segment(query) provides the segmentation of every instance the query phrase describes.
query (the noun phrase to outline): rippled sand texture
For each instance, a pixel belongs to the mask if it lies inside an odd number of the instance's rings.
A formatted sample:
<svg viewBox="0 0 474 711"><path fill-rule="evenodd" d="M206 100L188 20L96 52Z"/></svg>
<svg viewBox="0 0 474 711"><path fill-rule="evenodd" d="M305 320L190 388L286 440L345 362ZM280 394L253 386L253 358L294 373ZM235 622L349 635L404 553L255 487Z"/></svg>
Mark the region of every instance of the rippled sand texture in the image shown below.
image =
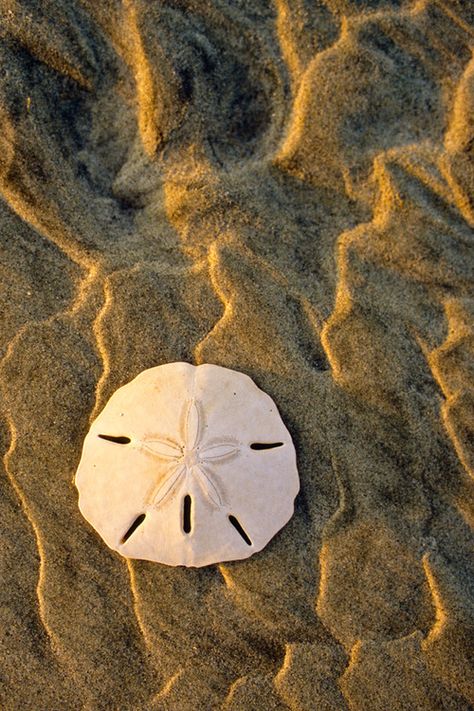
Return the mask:
<svg viewBox="0 0 474 711"><path fill-rule="evenodd" d="M474 620L472 477L474 473L474 92L474 8L470 0L180 0L158 1L1 0L0 121L1 419L0 566L0 707L6 711L101 709L372 711L469 709L474 702L472 651ZM73 480L88 425L114 390L147 367L178 360L215 363L247 372L277 403L297 445L302 486L294 518L263 552L246 561L193 570L123 559L109 550L80 515Z"/></svg>

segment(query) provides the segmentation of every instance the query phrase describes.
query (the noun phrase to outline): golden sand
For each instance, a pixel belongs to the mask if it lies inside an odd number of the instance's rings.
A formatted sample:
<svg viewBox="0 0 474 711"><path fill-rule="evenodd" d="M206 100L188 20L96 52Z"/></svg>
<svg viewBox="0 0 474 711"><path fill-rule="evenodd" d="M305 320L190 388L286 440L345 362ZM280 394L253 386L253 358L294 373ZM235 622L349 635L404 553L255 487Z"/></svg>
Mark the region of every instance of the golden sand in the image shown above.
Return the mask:
<svg viewBox="0 0 474 711"><path fill-rule="evenodd" d="M2 475L0 479L0 707L6 711L106 710L361 711L469 710L474 704L473 492L474 452L474 5L467 0L159 0L4 1L0 2L0 310ZM123 559L109 551L79 513L73 479L89 424L115 389L148 367L179 360L214 363L248 373L275 401L296 443L302 487L293 519L262 552L248 560L194 570Z"/></svg>

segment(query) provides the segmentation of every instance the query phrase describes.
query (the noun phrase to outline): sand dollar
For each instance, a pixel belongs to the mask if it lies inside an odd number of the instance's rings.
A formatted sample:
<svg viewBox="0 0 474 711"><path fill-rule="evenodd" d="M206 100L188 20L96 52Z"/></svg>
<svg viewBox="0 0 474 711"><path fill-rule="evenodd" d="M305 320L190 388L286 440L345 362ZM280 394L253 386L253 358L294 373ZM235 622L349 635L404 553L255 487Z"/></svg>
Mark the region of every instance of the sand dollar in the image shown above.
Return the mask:
<svg viewBox="0 0 474 711"><path fill-rule="evenodd" d="M218 562L245 558L262 549L293 514L295 497L299 489L295 450L290 436L273 401L245 374L211 364L195 366L185 363L171 363L146 370L114 393L86 436L76 478L81 512L109 546L127 558L140 558L172 565L201 566Z"/></svg>

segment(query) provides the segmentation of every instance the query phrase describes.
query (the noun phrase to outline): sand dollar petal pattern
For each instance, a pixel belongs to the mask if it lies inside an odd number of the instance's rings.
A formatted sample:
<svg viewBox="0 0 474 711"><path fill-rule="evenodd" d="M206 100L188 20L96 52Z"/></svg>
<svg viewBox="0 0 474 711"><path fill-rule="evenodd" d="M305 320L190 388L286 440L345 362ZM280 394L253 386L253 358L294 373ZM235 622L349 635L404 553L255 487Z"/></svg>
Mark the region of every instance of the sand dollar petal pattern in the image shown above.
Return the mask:
<svg viewBox="0 0 474 711"><path fill-rule="evenodd" d="M273 401L245 374L211 364L195 366L185 363L171 363L146 370L114 393L86 436L76 478L81 512L109 546L126 557L144 559L172 565L201 566L223 561L243 559L262 549L292 516L299 487L295 450L290 436Z"/></svg>

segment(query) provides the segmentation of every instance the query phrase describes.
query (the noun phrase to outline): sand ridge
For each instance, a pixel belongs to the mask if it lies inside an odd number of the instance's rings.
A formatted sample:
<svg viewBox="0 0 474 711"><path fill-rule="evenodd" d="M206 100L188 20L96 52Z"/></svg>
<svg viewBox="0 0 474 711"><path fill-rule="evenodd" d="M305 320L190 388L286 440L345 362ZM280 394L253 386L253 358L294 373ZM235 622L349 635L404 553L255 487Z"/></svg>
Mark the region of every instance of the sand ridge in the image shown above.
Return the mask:
<svg viewBox="0 0 474 711"><path fill-rule="evenodd" d="M474 626L472 578L473 372L473 10L464 0L197 1L13 2L0 2L0 116L1 430L3 469L0 498L2 590L0 704L4 709L361 709L468 709L474 702L471 655ZM179 360L214 363L246 372L275 400L296 444L302 485L294 518L263 552L247 561L189 571L122 559L110 552L79 515L73 478L88 425L115 389L147 367Z"/></svg>

